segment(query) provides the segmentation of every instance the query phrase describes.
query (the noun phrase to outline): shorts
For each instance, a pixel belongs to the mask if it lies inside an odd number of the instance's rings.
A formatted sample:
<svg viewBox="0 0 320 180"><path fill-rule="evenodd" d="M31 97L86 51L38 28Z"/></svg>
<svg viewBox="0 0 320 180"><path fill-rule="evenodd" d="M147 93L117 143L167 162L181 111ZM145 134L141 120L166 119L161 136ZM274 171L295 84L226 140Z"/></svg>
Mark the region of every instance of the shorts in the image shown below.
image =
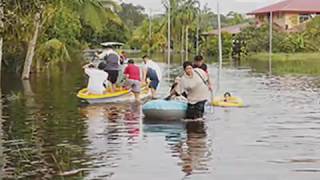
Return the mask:
<svg viewBox="0 0 320 180"><path fill-rule="evenodd" d="M137 80L134 80L130 79L126 82L126 86L131 87L131 91L134 93L140 93L141 91L141 82Z"/></svg>
<svg viewBox="0 0 320 180"><path fill-rule="evenodd" d="M192 104L188 103L186 115L187 117L185 118L189 119L193 119L202 118L204 114L205 108L206 99L205 101L201 101L196 103L197 104Z"/></svg>
<svg viewBox="0 0 320 180"><path fill-rule="evenodd" d="M159 80L151 80L150 85L149 83L149 88L152 88L156 90L159 84Z"/></svg>
<svg viewBox="0 0 320 180"><path fill-rule="evenodd" d="M108 82L109 80L112 84L116 84L119 74L119 71L117 70L105 70L108 74Z"/></svg>

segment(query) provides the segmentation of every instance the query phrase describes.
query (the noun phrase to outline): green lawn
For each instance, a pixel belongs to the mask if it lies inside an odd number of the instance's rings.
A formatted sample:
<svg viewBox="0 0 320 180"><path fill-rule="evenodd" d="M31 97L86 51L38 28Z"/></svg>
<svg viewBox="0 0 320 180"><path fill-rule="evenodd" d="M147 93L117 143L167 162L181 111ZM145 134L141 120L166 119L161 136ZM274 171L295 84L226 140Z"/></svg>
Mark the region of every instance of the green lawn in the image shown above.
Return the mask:
<svg viewBox="0 0 320 180"><path fill-rule="evenodd" d="M272 55L272 70L274 74L303 74L316 75L320 75L320 53L300 53L290 54L280 53L276 53ZM247 63L254 69L258 72L268 72L269 68L269 54L267 53L258 53L256 54L252 54L246 57L245 63Z"/></svg>
<svg viewBox="0 0 320 180"><path fill-rule="evenodd" d="M282 53L276 53L272 55L272 60L275 61L302 61L308 60L306 61L311 61L315 60L316 61L320 61L320 53L296 53L292 54ZM269 59L269 53L258 53L256 54L252 54L248 56L248 58L253 59L264 61L268 61Z"/></svg>

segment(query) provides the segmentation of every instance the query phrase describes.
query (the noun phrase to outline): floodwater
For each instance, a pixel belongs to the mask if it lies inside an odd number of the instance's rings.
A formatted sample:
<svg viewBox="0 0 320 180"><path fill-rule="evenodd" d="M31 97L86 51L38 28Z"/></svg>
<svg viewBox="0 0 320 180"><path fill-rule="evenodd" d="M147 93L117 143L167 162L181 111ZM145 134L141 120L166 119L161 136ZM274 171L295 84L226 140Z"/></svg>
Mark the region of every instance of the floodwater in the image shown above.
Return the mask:
<svg viewBox="0 0 320 180"><path fill-rule="evenodd" d="M75 97L77 91L85 86L85 78L79 64L75 63L62 72L57 69L35 76L31 82L22 82L11 75L4 78L2 86L2 103L0 113L2 122L0 147L1 176L5 179L101 179L124 180L130 179L149 180L178 180L182 179L199 180L215 179L222 180L299 180L303 179L316 180L320 179L320 126L319 93L320 82L317 77L304 75L298 76L267 76L262 73L255 73L250 68L225 66L221 74L217 96L227 91L242 98L246 104L246 108L227 108L207 107L205 123L160 122L144 119L139 104L119 104L87 105ZM166 96L169 85L173 78L180 73L180 66L172 65L170 69L163 62L161 65L164 71L164 81L161 85L159 96ZM215 63L209 67L213 78L217 80L217 69Z"/></svg>

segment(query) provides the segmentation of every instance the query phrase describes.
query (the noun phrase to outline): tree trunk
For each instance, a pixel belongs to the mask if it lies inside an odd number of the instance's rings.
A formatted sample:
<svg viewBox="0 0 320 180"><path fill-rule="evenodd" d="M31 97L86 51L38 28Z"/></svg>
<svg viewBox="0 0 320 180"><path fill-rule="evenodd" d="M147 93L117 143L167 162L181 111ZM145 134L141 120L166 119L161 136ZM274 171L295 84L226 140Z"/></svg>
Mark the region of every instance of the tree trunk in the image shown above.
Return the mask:
<svg viewBox="0 0 320 180"><path fill-rule="evenodd" d="M34 20L35 24L35 30L33 36L28 45L28 48L26 58L24 64L22 76L22 80L23 78L25 80L30 78L30 73L33 60L33 58L35 50L37 40L40 28L40 13L36 13L35 16Z"/></svg>
<svg viewBox="0 0 320 180"><path fill-rule="evenodd" d="M185 60L188 61L188 26L186 26L186 34L185 39L186 37L185 42L185 46L186 44L185 49L186 56Z"/></svg>
<svg viewBox="0 0 320 180"><path fill-rule="evenodd" d="M4 26L3 21L4 15L3 6L3 2L4 1L0 0L0 34L1 32L0 37L0 84L1 82L2 63L2 58L3 54L2 52L3 42L4 28L3 30Z"/></svg>

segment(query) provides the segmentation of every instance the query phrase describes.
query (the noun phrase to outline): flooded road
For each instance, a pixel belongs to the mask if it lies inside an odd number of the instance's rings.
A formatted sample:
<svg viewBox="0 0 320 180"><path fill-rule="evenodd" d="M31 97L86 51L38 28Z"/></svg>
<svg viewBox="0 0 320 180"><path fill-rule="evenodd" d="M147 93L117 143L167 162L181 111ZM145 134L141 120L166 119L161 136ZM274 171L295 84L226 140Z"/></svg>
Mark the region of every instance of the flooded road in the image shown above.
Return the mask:
<svg viewBox="0 0 320 180"><path fill-rule="evenodd" d="M206 179L232 180L236 179L253 180L281 180L285 179L296 180L304 179L318 180L320 176L320 126L319 93L320 82L316 76L268 76L254 72L249 68L226 68L222 71L217 96L227 91L242 98L248 107L242 108L219 108L207 107L206 119L205 123L160 122L144 119L139 105L133 104L86 105L75 97L76 92L85 86L85 78L79 65L71 68L66 72L55 72L50 76L42 73L30 83L22 83L11 76L5 79L2 86L2 137L1 146L3 150L0 156L3 167L1 175L5 179L110 179L115 180L138 179L142 180L185 179L199 180ZM170 72L165 64L160 64L165 72L159 96L167 95L169 85L173 78L181 72L178 65L171 66ZM216 65L211 65L210 70L215 80L217 73Z"/></svg>

